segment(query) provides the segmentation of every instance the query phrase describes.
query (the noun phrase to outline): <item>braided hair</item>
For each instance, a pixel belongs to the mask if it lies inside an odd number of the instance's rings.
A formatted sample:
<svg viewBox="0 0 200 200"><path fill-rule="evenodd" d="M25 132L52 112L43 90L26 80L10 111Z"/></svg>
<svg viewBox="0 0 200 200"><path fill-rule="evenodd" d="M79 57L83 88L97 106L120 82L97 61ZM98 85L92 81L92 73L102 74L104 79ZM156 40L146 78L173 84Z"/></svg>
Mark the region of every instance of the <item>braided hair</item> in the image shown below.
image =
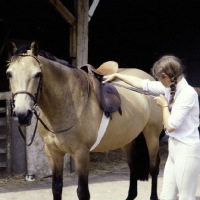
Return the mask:
<svg viewBox="0 0 200 200"><path fill-rule="evenodd" d="M169 104L172 104L174 101L174 97L176 92L177 80L179 76L183 75L184 66L179 58L176 57L172 55L168 55L161 57L153 66L153 67L151 70L152 75L157 79L160 77L164 78L168 76L169 77L171 81L170 89L170 99Z"/></svg>

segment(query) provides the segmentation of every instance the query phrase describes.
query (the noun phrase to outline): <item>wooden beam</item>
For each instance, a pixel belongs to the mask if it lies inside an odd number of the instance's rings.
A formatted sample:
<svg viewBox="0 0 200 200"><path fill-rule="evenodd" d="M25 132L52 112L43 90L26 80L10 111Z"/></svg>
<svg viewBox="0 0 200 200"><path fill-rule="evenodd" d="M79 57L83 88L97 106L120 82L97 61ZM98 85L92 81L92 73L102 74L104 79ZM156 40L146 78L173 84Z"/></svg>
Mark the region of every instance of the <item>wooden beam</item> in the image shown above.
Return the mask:
<svg viewBox="0 0 200 200"><path fill-rule="evenodd" d="M77 27L75 26L71 26L70 29L70 52L69 50L70 57L75 58L76 58L77 54Z"/></svg>
<svg viewBox="0 0 200 200"><path fill-rule="evenodd" d="M0 100L10 100L12 96L10 91L6 92L0 92Z"/></svg>
<svg viewBox="0 0 200 200"><path fill-rule="evenodd" d="M88 60L88 16L89 4L89 0L74 0L75 10L77 21L77 25L73 27L71 27L70 32L70 54L72 58L72 64L77 67L80 68L82 65L87 64ZM71 172L75 172L76 171L76 167L75 162L71 156L70 158L70 170Z"/></svg>
<svg viewBox="0 0 200 200"><path fill-rule="evenodd" d="M89 4L89 0L77 0L77 51L76 66L79 67L80 67L88 62L88 16Z"/></svg>
<svg viewBox="0 0 200 200"><path fill-rule="evenodd" d="M11 145L11 124L12 126L11 119L11 107L10 100L6 100L6 127L7 143L7 148L6 146L7 152L7 162L6 160L7 164L6 173L9 175L11 175L11 169L12 163L11 156L12 158L11 153L12 152Z"/></svg>
<svg viewBox="0 0 200 200"><path fill-rule="evenodd" d="M75 26L76 22L76 19L75 18L69 11L60 1L61 0L48 0L55 8L60 14L64 19L66 22L73 26Z"/></svg>

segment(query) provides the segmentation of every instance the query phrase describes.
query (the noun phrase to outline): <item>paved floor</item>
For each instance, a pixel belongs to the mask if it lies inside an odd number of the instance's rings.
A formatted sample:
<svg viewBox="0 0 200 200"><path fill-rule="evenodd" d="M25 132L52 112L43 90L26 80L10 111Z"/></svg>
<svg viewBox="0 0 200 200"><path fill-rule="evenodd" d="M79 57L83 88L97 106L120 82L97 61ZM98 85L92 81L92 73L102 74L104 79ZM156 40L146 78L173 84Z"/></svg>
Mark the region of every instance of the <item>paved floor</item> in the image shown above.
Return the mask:
<svg viewBox="0 0 200 200"><path fill-rule="evenodd" d="M89 176L89 185L91 197L91 200L126 200L129 184L129 172L118 172L112 173L107 173L99 174L95 175L93 174ZM51 178L42 181L28 182L21 184L11 184L4 186L0 186L0 200L43 200L52 200L51 185ZM78 200L76 193L77 185L77 176L71 177L65 177L64 179L63 196L63 200ZM149 200L151 183L151 179L147 182L138 182L138 196L135 200ZM159 195L161 190L162 184L162 172L161 170L158 180L158 193ZM196 195L196 200L200 200L200 183ZM200 182L200 175L199 177L199 184Z"/></svg>

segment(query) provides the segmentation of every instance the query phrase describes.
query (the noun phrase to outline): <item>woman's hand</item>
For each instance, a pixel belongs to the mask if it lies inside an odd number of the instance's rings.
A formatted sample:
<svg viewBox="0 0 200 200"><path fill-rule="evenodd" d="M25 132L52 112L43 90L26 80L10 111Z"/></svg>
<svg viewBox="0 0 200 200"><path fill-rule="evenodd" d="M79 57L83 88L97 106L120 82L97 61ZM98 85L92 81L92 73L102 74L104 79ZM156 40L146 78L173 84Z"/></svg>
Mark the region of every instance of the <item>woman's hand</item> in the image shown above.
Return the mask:
<svg viewBox="0 0 200 200"><path fill-rule="evenodd" d="M102 83L110 82L111 81L115 79L116 75L114 74L110 74L112 75L107 75L103 77L103 79Z"/></svg>
<svg viewBox="0 0 200 200"><path fill-rule="evenodd" d="M161 94L160 96L154 98L156 101L157 105L162 106L160 107L168 106L168 103L165 97Z"/></svg>
<svg viewBox="0 0 200 200"><path fill-rule="evenodd" d="M143 79L141 79L141 78L129 75L122 74L118 73L114 73L114 74L104 76L103 79L102 83L105 84L103 83L109 82L115 79L119 79L119 80L123 81L131 86L136 87L141 89L143 88L143 84L142 83Z"/></svg>

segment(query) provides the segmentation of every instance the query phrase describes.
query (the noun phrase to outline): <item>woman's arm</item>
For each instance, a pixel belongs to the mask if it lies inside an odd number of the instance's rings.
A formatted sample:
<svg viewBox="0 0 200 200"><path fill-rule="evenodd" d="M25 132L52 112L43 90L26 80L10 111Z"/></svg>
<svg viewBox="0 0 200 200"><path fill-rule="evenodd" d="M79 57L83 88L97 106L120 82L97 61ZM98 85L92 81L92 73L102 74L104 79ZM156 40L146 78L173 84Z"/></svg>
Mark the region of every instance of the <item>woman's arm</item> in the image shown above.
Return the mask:
<svg viewBox="0 0 200 200"><path fill-rule="evenodd" d="M117 78L121 80L134 87L136 87L142 89L143 89L142 81L144 80L138 77L126 75L117 73L114 74L108 75L107 75L103 77L104 79L105 80L101 83L105 83L113 80Z"/></svg>
<svg viewBox="0 0 200 200"><path fill-rule="evenodd" d="M161 106L163 111L163 124L169 133L174 131L176 129L173 129L173 128L169 126L169 119L170 115L168 103L166 99L163 95L161 95L159 96L154 98L156 101L157 105Z"/></svg>
<svg viewBox="0 0 200 200"><path fill-rule="evenodd" d="M169 122L170 113L169 110L168 105L167 107L165 106L162 107L163 111L163 123L165 127L169 133L173 132L175 129L174 130L171 126L170 128L168 121Z"/></svg>

